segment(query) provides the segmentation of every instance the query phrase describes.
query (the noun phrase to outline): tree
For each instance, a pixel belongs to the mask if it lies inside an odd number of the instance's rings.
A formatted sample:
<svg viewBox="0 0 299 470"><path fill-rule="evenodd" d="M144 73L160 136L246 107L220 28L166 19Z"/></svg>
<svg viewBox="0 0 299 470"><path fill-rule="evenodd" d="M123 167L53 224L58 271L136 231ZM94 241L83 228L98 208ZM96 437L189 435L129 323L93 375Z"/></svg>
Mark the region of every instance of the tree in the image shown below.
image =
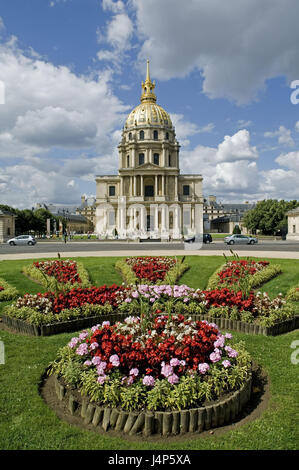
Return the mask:
<svg viewBox="0 0 299 470"><path fill-rule="evenodd" d="M257 229L266 235L271 235L283 232L287 233L287 217L286 213L290 210L299 206L299 201L295 200L289 201L268 199L268 200L259 201L254 208L245 213L243 220L243 225L253 233L256 233Z"/></svg>
<svg viewBox="0 0 299 470"><path fill-rule="evenodd" d="M233 230L233 234L241 234L241 230L239 226L240 225L235 225L234 229Z"/></svg>

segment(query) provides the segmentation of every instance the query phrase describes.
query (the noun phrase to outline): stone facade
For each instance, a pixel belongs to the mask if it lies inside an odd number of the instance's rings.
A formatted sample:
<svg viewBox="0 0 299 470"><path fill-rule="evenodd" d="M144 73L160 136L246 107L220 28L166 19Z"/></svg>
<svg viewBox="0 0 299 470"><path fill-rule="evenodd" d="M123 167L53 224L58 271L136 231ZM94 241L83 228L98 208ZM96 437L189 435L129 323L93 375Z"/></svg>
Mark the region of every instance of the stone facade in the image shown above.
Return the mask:
<svg viewBox="0 0 299 470"><path fill-rule="evenodd" d="M155 83L151 81L148 64L146 81L142 83L141 104L130 113L123 128L121 141L118 147L119 155L119 170L117 176L97 176L96 213L96 231L99 237L112 237L116 235L121 239L132 238L179 239L184 235L203 234L203 212L202 175L181 175L179 167L179 155L180 147L169 114L156 103L156 97L154 93Z"/></svg>
<svg viewBox="0 0 299 470"><path fill-rule="evenodd" d="M287 213L288 219L288 233L286 238L289 240L299 241L299 207L297 208L292 210Z"/></svg>
<svg viewBox="0 0 299 470"><path fill-rule="evenodd" d="M15 235L15 218L17 217L9 212L0 210L0 243L4 243L5 242L9 239L14 237Z"/></svg>

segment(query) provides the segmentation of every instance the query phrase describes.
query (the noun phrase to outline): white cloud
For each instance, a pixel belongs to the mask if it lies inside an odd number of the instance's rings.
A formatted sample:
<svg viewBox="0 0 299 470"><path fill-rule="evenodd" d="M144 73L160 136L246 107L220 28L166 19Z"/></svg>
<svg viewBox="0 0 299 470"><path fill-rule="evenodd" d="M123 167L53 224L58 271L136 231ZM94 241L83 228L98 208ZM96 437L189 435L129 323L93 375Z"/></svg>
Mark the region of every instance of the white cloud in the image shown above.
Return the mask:
<svg viewBox="0 0 299 470"><path fill-rule="evenodd" d="M295 145L295 143L291 135L291 130L288 129L284 126L280 126L278 130L273 132L265 132L263 136L271 138L276 137L278 137L278 144L283 145L291 147Z"/></svg>
<svg viewBox="0 0 299 470"><path fill-rule="evenodd" d="M297 121L295 125L295 128L298 133L299 131L299 121Z"/></svg>
<svg viewBox="0 0 299 470"><path fill-rule="evenodd" d="M239 129L249 127L254 123L250 120L238 120L237 122L237 126Z"/></svg>
<svg viewBox="0 0 299 470"><path fill-rule="evenodd" d="M110 0L102 0L102 7L104 11L111 11L114 13L116 13L123 12L125 8L123 1L119 0L114 0L116 1Z"/></svg>
<svg viewBox="0 0 299 470"><path fill-rule="evenodd" d="M225 136L223 141L218 147L216 158L219 162L228 162L244 160L256 160L258 157L258 153L256 147L252 147L250 144L250 133L246 130L241 130L232 136Z"/></svg>
<svg viewBox="0 0 299 470"><path fill-rule="evenodd" d="M294 170L298 172L298 179L297 186L299 186L298 181L299 183L299 151L295 151L286 154L282 154L274 160L280 165L280 166L285 167L291 170Z"/></svg>
<svg viewBox="0 0 299 470"><path fill-rule="evenodd" d="M140 38L143 42L140 58L143 64L146 57L150 57L157 78L166 80L175 77L184 77L196 69L202 71L204 92L211 98L228 98L240 104L249 102L257 97L259 91L264 89L267 80L277 76L286 76L290 81L299 76L298 52L299 32L297 19L299 14L299 4L297 0L232 0L228 1L218 0L199 1L165 0L149 0L145 1L131 0L136 10L137 26Z"/></svg>
<svg viewBox="0 0 299 470"><path fill-rule="evenodd" d="M74 202L78 195L75 190L80 174L76 175L78 180L64 168L69 157L76 161L75 151L85 151L88 156L84 161L85 166L95 179L95 167L99 173L110 167L111 156L116 152L115 128L120 128L126 114L127 109L113 93L110 86L111 76L110 72L103 72L96 76L78 76L65 66L57 67L47 61L27 55L18 47L17 41L14 37L8 43L0 44L0 78L6 85L6 104L0 107L0 157L3 162L0 175L1 195L1 202L22 204L26 207L38 201L49 202ZM76 185L71 187L67 184L73 179Z"/></svg>
<svg viewBox="0 0 299 470"><path fill-rule="evenodd" d="M37 202L48 203L46 202L71 204L78 202L78 193L79 189L77 184L69 185L69 179L53 171L48 172L42 171L30 165L21 164L8 167L4 169L0 169L0 199L7 204L21 208L32 207Z"/></svg>
<svg viewBox="0 0 299 470"><path fill-rule="evenodd" d="M130 42L133 32L133 24L127 13L118 13L111 17L113 18L107 23L105 31L101 30L97 30L98 43L106 43L111 49L103 49L99 50L97 56L100 61L103 60L112 62L116 69L124 58L127 52L132 47Z"/></svg>
<svg viewBox="0 0 299 470"><path fill-rule="evenodd" d="M174 125L177 138L182 146L186 146L190 144L190 140L187 138L194 135L202 133L208 133L212 132L215 127L214 123L210 123L206 125L201 127L196 124L185 119L184 114L169 113L173 124Z"/></svg>

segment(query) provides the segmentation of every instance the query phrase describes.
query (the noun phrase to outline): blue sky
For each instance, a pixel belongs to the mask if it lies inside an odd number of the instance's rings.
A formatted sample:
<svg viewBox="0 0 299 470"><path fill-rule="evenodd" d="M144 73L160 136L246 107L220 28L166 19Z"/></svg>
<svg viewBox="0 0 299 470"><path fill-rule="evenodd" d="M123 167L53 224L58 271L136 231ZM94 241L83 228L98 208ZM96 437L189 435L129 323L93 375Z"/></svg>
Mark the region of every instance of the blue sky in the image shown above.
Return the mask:
<svg viewBox="0 0 299 470"><path fill-rule="evenodd" d="M204 178L204 195L214 194L223 202L240 202L271 198L299 199L299 105L292 104L290 82L299 79L298 45L299 33L296 21L299 13L299 3L294 0L187 0L53 0L11 0L0 4L0 74L3 102L0 107L0 203L21 207L32 207L36 202L79 205L81 194L95 195L95 175L117 173L117 147L126 116L139 102L141 89L140 84L145 75L146 58L150 58L152 79L156 80L157 100L171 115L181 147L181 173L201 173Z"/></svg>

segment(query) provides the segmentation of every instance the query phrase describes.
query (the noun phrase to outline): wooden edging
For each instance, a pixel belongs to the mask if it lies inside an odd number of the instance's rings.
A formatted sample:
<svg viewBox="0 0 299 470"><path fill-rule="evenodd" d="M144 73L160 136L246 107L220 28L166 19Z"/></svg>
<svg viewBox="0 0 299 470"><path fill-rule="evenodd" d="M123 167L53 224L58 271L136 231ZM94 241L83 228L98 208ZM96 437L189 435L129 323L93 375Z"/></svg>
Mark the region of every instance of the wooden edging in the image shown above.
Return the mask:
<svg viewBox="0 0 299 470"><path fill-rule="evenodd" d="M260 334L266 336L273 336L278 335L292 331L299 327L299 317L298 315L292 318L276 324L269 327L265 327L258 324L253 324L245 322L223 318L224 317L212 317L208 315L192 314L190 316L194 321L198 320L200 321L205 320L211 323L216 323L219 329L227 329L248 334Z"/></svg>
<svg viewBox="0 0 299 470"><path fill-rule="evenodd" d="M23 320L4 315L2 315L2 322L8 327L18 332L36 336L48 336L61 333L77 331L82 329L91 327L104 321L110 321L112 323L123 320L129 315L125 313L115 313L115 314L92 316L90 317L80 318L62 322L39 326L31 324Z"/></svg>
<svg viewBox="0 0 299 470"><path fill-rule="evenodd" d="M37 326L22 320L8 316L2 314L2 320L5 325L11 329L17 332L23 333L35 336L48 336L61 333L77 331L82 329L91 327L100 322L109 321L113 323L124 320L130 314L126 313L112 313L114 314L87 317L75 319L67 321L45 325ZM258 334L266 336L273 336L278 335L292 331L299 327L299 315L269 327L264 327L257 324L252 324L240 321L222 318L223 317L212 317L208 315L192 314L189 316L195 321L200 321L205 320L211 323L215 323L221 329L227 329L248 334Z"/></svg>
<svg viewBox="0 0 299 470"><path fill-rule="evenodd" d="M98 406L89 401L88 397L78 398L73 395L72 391L67 389L61 381L55 374L54 378L55 388L58 399L64 402L69 413L72 415L80 416L85 425L92 424L95 428L98 427L105 431L112 429L116 431L131 435L141 434L146 437L156 434L164 436L175 435L189 433L197 433L234 422L251 397L252 379L252 375L250 372L250 376L239 390L233 393L228 397L208 406L178 411L159 411L153 412L145 410L140 412L130 412L115 408Z"/></svg>

